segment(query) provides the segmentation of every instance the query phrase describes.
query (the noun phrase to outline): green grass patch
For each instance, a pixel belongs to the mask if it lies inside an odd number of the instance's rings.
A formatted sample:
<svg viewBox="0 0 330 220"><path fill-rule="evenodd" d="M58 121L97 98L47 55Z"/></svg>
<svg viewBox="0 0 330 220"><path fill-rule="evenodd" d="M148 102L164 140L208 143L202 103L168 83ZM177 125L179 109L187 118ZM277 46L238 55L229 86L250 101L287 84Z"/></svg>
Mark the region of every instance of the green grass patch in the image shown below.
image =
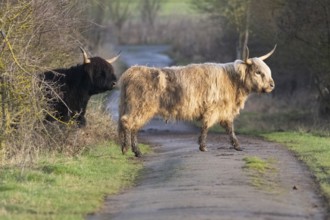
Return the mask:
<svg viewBox="0 0 330 220"><path fill-rule="evenodd" d="M245 165L243 167L247 172L250 176L251 184L259 189L264 190L268 192L276 192L276 186L277 188L276 181L275 182L277 172L275 167L274 166L275 160L272 159L266 160L256 156L252 156L250 157L246 157L242 159L245 161Z"/></svg>
<svg viewBox="0 0 330 220"><path fill-rule="evenodd" d="M89 213L96 211L102 206L105 196L116 193L123 189L132 185L139 172L142 168L142 163L138 160L134 158L133 154L129 153L123 156L119 147L113 143L104 143L77 157L70 158L62 156L58 156L50 158L43 157L33 166L24 168L10 167L9 166L0 168L0 219L83 219ZM149 147L141 145L141 149L143 153L149 152Z"/></svg>
<svg viewBox="0 0 330 220"><path fill-rule="evenodd" d="M245 165L244 168L249 169L255 171L259 173L265 173L265 171L270 169L270 165L267 161L255 156L251 157L245 157L243 160L245 161Z"/></svg>
<svg viewBox="0 0 330 220"><path fill-rule="evenodd" d="M312 173L314 174L316 179L319 184L321 189L324 193L329 202L330 200L330 137L324 137L302 132L278 132L274 133L270 133L261 135L269 140L278 142L283 144L291 150L297 155L298 159L302 160L309 168Z"/></svg>

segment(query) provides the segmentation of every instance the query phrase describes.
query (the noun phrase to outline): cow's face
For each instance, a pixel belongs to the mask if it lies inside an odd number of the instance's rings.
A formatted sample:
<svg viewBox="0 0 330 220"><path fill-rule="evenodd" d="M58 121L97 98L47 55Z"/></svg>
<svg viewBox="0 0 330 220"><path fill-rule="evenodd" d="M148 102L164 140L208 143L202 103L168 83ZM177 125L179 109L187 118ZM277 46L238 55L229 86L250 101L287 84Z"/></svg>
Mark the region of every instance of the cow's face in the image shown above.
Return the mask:
<svg viewBox="0 0 330 220"><path fill-rule="evenodd" d="M107 91L113 89L113 88L116 83L117 79L114 73L114 70L112 64L114 62L118 59L119 55L108 60L105 60L99 57L88 58L88 57L85 51L82 47L79 48L81 49L83 56L83 64L85 73L87 73L88 77L88 81L91 86L89 89L89 94L92 94L91 95Z"/></svg>
<svg viewBox="0 0 330 220"><path fill-rule="evenodd" d="M270 69L263 60L267 59L268 57L272 55L276 48L276 46L275 45L274 49L267 54L263 56L254 58L248 58L249 54L248 48L246 46L246 57L243 62L245 66L245 74L244 72L245 77L244 78L246 85L250 91L260 93L269 93L275 88L275 84L273 79L271 75L271 71Z"/></svg>
<svg viewBox="0 0 330 220"><path fill-rule="evenodd" d="M269 93L275 88L275 84L273 79L271 75L271 71L270 69L261 59L257 58L253 58L249 60L251 60L252 64L248 65L247 70L247 76L245 76L249 79L252 91L254 92L261 93Z"/></svg>
<svg viewBox="0 0 330 220"><path fill-rule="evenodd" d="M92 86L91 92L89 93L94 94L107 91L113 89L113 88L116 83L117 79L114 73L114 69L112 65L110 63L103 59L99 57L94 57L89 59L90 61L89 63L85 63L84 66L86 72L87 72L91 82Z"/></svg>

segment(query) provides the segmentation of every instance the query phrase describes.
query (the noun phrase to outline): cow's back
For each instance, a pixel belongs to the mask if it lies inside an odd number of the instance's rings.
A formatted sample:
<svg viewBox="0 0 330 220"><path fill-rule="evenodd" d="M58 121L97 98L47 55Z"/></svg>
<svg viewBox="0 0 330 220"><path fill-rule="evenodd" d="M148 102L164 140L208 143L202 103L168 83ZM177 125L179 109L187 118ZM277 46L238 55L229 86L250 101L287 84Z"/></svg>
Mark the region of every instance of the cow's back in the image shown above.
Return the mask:
<svg viewBox="0 0 330 220"><path fill-rule="evenodd" d="M155 68L140 66L131 67L123 74L120 80L121 90L121 103L127 103L130 108L138 108L135 106L149 106L149 108L158 108L157 113L166 119L193 120L201 117L211 103L218 101L220 91L218 87L220 82L217 82L220 75L218 67L212 64L193 64L186 66L180 67Z"/></svg>

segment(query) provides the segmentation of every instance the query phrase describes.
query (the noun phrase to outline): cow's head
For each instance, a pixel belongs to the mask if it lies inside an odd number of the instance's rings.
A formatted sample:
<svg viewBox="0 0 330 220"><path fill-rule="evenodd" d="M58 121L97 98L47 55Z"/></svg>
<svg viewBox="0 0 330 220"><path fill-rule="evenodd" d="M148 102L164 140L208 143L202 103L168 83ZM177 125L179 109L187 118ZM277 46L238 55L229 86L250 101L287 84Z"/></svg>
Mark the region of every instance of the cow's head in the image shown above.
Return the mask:
<svg viewBox="0 0 330 220"><path fill-rule="evenodd" d="M116 56L108 60L102 59L104 58L96 57L88 58L88 57L85 51L81 48L80 48L83 54L83 65L84 71L88 74L92 87L90 91L89 91L91 95L107 91L107 90L111 90L114 86L116 84L117 78L114 73L114 69L112 65L112 63L116 61L118 59L119 55Z"/></svg>
<svg viewBox="0 0 330 220"><path fill-rule="evenodd" d="M263 93L269 93L275 88L275 84L273 79L271 75L271 70L264 61L266 59L272 55L276 48L276 44L272 51L261 57L249 58L249 51L246 46L246 55L243 61L236 62L236 68L240 72L241 78L245 86L248 90L252 92Z"/></svg>

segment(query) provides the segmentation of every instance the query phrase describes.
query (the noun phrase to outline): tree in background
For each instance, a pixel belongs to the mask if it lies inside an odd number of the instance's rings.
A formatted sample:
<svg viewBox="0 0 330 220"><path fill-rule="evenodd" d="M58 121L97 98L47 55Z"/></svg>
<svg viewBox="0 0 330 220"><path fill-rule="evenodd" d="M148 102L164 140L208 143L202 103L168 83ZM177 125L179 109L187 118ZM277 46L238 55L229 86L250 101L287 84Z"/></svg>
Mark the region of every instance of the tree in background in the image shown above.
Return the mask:
<svg viewBox="0 0 330 220"><path fill-rule="evenodd" d="M202 1L196 0L192 0L193 7L200 11L204 13L208 13L211 19L217 21L222 26L227 28L223 29L226 30L229 28L233 28L236 31L237 35L235 38L236 40L236 58L241 59L244 55L245 50L244 49L248 42L249 35L250 15L251 14L250 10L251 0L242 1L240 0L208 0Z"/></svg>
<svg viewBox="0 0 330 220"><path fill-rule="evenodd" d="M277 21L278 26L281 30L281 38L286 47L286 52L291 55L288 56L292 64L295 63L298 70L301 70L300 75L309 74L313 76L319 96L319 113L323 116L330 117L330 45L330 0L324 0L310 1L306 0L291 0L293 1L288 1L283 4L282 12Z"/></svg>
<svg viewBox="0 0 330 220"><path fill-rule="evenodd" d="M86 34L86 38L90 40L90 42L93 42L93 49L95 49L99 47L103 42L104 38L104 33L106 29L104 25L104 21L106 16L106 4L105 6L106 1L102 0L94 0L89 3L88 12L88 16L86 16L86 17L89 22L89 27Z"/></svg>
<svg viewBox="0 0 330 220"><path fill-rule="evenodd" d="M122 29L124 25L131 16L131 3L130 1L112 0L111 1L107 1L107 4L109 8L109 14L110 18L116 29L117 42L120 43L121 43L122 35Z"/></svg>
<svg viewBox="0 0 330 220"><path fill-rule="evenodd" d="M140 14L140 16L142 23L142 42L147 43L150 41L149 37L155 30L155 21L160 10L163 3L164 5L165 1L166 0L142 0L141 4L138 4L137 7Z"/></svg>
<svg viewBox="0 0 330 220"><path fill-rule="evenodd" d="M123 39L122 35L122 31L124 26L132 16L132 10L135 2L127 0L94 0L88 3L89 8L88 13L89 11L88 19L90 26L89 30L87 33L87 38L92 40L94 48L96 48L102 45L107 40L107 35L111 35L112 38L111 41L117 44L121 44ZM109 21L111 25L109 27Z"/></svg>

